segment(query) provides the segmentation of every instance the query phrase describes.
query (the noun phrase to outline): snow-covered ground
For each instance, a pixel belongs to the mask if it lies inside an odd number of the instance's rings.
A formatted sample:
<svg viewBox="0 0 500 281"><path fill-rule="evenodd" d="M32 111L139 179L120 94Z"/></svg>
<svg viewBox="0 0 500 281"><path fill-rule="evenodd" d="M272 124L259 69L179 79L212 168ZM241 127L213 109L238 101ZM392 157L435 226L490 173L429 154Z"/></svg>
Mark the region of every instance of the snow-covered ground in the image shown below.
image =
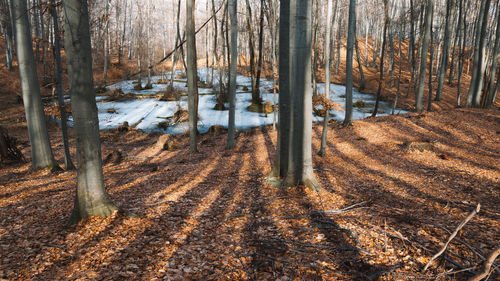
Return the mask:
<svg viewBox="0 0 500 281"><path fill-rule="evenodd" d="M164 130L159 128L158 124L174 114L179 106L187 110L187 97L183 96L179 101L159 101L153 98L147 98L116 102L106 102L100 96L97 103L100 129L110 129L118 127L126 121L130 125L136 124L136 128L146 131L160 131L170 134L177 134L184 133L189 129L186 123L177 124ZM237 75L236 115L235 124L237 129L242 130L265 125L273 124L274 113L266 114L251 112L245 109L251 104L251 93L242 91L245 86L251 91L251 81L249 76ZM216 125L227 126L228 118L228 111L218 111L213 109L216 103L214 95L210 94L213 90L200 88L199 92L206 95L199 95L199 112L200 120L198 124L198 130L202 133L207 132L210 127ZM152 89L138 91L133 89L134 85L132 80L123 81L109 86L110 90L121 88L124 93L143 94L154 94L160 91L166 90L167 84L155 84L162 76L156 76L151 78L154 84ZM353 101L362 100L367 104L367 108L353 108L353 119L362 119L370 116L375 100L374 96L353 91ZM345 93L345 86L330 84L331 99L343 108L346 100L340 96ZM263 100L273 103L274 99L272 92L272 81L267 79L261 79L261 95ZM386 115L391 112L391 105L381 101L379 109L380 115ZM340 121L344 119L345 111L331 111L331 118ZM175 79L174 86L179 89L187 91L185 79ZM198 74L200 79L206 82L208 69L200 67ZM324 93L325 83L318 83L318 93ZM216 88L218 83L218 72L214 69L214 83ZM313 121L321 121L323 117L313 116ZM401 110L396 110L396 113L405 113ZM143 87L147 79L142 79ZM182 73L178 71L176 75Z"/></svg>

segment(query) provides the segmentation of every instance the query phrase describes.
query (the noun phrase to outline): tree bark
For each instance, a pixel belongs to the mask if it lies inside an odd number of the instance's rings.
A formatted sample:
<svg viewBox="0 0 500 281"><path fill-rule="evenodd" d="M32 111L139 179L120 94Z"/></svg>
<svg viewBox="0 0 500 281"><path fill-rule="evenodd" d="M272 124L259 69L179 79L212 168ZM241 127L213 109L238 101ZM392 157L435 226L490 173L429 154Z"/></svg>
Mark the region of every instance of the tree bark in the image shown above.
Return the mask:
<svg viewBox="0 0 500 281"><path fill-rule="evenodd" d="M476 35L474 52L473 63L473 70L468 94L466 104L467 107L477 107L480 105L481 93L483 85L484 73L485 69L483 56L485 45L487 23L488 17L488 13L491 0L482 0L476 27Z"/></svg>
<svg viewBox="0 0 500 281"><path fill-rule="evenodd" d="M67 129L67 114L64 101L63 78L63 70L62 68L60 44L61 44L60 35L57 12L57 7L55 3L55 0L51 0L51 8L50 8L53 21L54 35L54 51L56 62L56 71L55 75L56 77L57 99L59 107L61 118L61 128L63 141L64 155L64 162L66 170L74 170L75 167L71 159L69 148L69 139Z"/></svg>
<svg viewBox="0 0 500 281"><path fill-rule="evenodd" d="M87 0L63 0L65 24L65 48L67 56L67 60L75 135L78 165L77 174L77 187L74 208L68 224L76 224L80 219L92 216L107 217L119 209L111 201L106 192L103 179L101 151L99 132L99 127L93 82L88 10Z"/></svg>
<svg viewBox="0 0 500 281"><path fill-rule="evenodd" d="M485 106L486 108L490 108L494 103L496 97L496 93L497 91L495 87L494 88L495 78L498 66L498 58L500 51L500 9L497 8L497 22L494 48L491 68L490 73L490 77L488 89L489 89L487 98Z"/></svg>
<svg viewBox="0 0 500 281"><path fill-rule="evenodd" d="M344 128L345 127L352 125L353 103L352 90L353 92L353 60L354 44L354 40L356 40L355 28L356 22L356 0L350 0L349 11L348 35L347 44L346 70L346 92L345 96L346 102L345 101L346 109L345 118L343 124ZM383 28L387 28L386 26Z"/></svg>
<svg viewBox="0 0 500 281"><path fill-rule="evenodd" d="M238 54L238 43L237 38L238 32L237 9L237 0L229 0L229 12L231 24L231 51L230 64L229 103L229 109L228 132L227 148L230 149L234 148L235 144L235 110L236 88L236 70Z"/></svg>
<svg viewBox="0 0 500 281"><path fill-rule="evenodd" d="M106 87L107 81L107 76L109 60L109 47L110 43L109 36L109 0L105 0L105 17L106 21L105 25L104 44L104 59L103 80L102 87Z"/></svg>
<svg viewBox="0 0 500 281"><path fill-rule="evenodd" d="M32 43L31 31L28 20L28 12L25 0L13 0L15 17L16 33L16 45L23 100L24 105L31 148L32 160L31 170L44 169L49 169L53 170L58 168L53 156L47 129L45 115L42 103Z"/></svg>
<svg viewBox="0 0 500 281"><path fill-rule="evenodd" d="M436 101L440 101L442 96L443 87L446 71L448 67L449 60L450 44L449 46L450 40L450 20L453 8L454 7L453 0L447 0L446 11L445 26L444 37L443 50L442 59L439 70L438 85L436 96Z"/></svg>
<svg viewBox="0 0 500 281"><path fill-rule="evenodd" d="M388 0L384 0L384 25L382 38L381 42L382 46L381 57L379 68L380 75L379 78L379 82L374 109L371 116L375 117L378 111L378 105L379 105L382 88L384 82L383 77L384 79L384 62L385 45L387 31L389 23Z"/></svg>
<svg viewBox="0 0 500 281"><path fill-rule="evenodd" d="M291 146L292 136L291 137L292 123L290 117L292 116L291 97L291 70L292 64L291 51L294 43L293 39L294 37L292 25L294 25L295 9L291 8L295 6L295 0L282 0L280 3L279 40L279 93L278 142L277 150L273 164L274 166L272 170L271 177L284 178L288 173L290 161L292 160L291 154L292 152Z"/></svg>
<svg viewBox="0 0 500 281"><path fill-rule="evenodd" d="M249 61L250 67L251 80L252 94L252 103L259 104L261 103L259 90L256 86L255 71L255 60L254 35L252 26L252 14L250 5L249 0L246 0L246 4L247 10L246 17L247 29L249 38L248 39L249 48L250 62Z"/></svg>
<svg viewBox="0 0 500 281"><path fill-rule="evenodd" d="M260 81L262 68L263 58L263 54L264 32L263 30L264 26L264 0L261 0L260 14L259 25L259 34L258 51L259 55L258 58L256 75L256 79L255 86L260 98Z"/></svg>
<svg viewBox="0 0 500 281"><path fill-rule="evenodd" d="M365 89L365 83L366 85L364 74L362 62L360 55L356 31L356 23L355 21L354 41L356 54L356 58L360 75L360 80L358 89L360 93L361 92Z"/></svg>
<svg viewBox="0 0 500 281"><path fill-rule="evenodd" d="M186 0L186 25L187 47L187 73L188 95L189 126L190 136L190 152L193 153L198 151L197 146L197 129L198 99L197 76L197 65L196 44L195 31L194 12L195 0Z"/></svg>
<svg viewBox="0 0 500 281"><path fill-rule="evenodd" d="M426 4L426 9L424 21L424 28L422 38L422 45L420 53L420 68L418 82L416 92L416 99L415 97L416 103L416 112L422 112L422 106L424 90L426 72L427 64L427 58L429 46L430 37L431 29L431 21L433 10L433 0L427 0Z"/></svg>
<svg viewBox="0 0 500 281"><path fill-rule="evenodd" d="M327 7L326 29L325 48L324 46L325 58L325 99L330 99L330 61L331 25L330 25L332 14L332 8L333 4L332 0L328 0ZM325 155L326 151L327 136L329 117L329 109L326 108L323 122L323 129L322 133L320 151L319 149L318 155L323 156Z"/></svg>
<svg viewBox="0 0 500 281"><path fill-rule="evenodd" d="M288 160L288 172L286 177L283 182L283 186L304 185L316 190L320 187L314 176L312 164L312 146L311 142L312 130L312 101L311 78L312 34L312 4L310 0L292 0L291 10L295 9L295 15L291 18L296 22L292 26L294 45L292 49L292 78L291 97L291 113L288 118L290 118L292 123L291 130L292 139L291 144L292 158Z"/></svg>
<svg viewBox="0 0 500 281"><path fill-rule="evenodd" d="M431 37L430 46L430 58L429 67L428 86L428 98L427 111L431 111L432 101L432 93L433 89L432 84L433 63L434 57L434 51L433 53L434 46L433 44L434 40L432 24L431 24L430 31L430 39ZM431 15L431 23L433 22L433 15Z"/></svg>

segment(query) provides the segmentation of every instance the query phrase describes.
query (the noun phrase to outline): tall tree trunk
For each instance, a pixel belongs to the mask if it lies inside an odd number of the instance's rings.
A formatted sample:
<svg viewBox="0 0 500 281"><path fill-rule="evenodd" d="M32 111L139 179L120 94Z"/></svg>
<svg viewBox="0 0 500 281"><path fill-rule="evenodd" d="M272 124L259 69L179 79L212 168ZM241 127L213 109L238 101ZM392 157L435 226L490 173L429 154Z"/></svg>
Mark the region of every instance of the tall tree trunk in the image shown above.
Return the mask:
<svg viewBox="0 0 500 281"><path fill-rule="evenodd" d="M447 0L446 11L445 25L444 36L443 50L442 59L439 70L438 82L438 86L436 94L436 101L440 101L442 96L443 87L446 71L448 67L449 59L450 45L449 47L450 39L450 20L452 12L454 8L453 0Z"/></svg>
<svg viewBox="0 0 500 281"><path fill-rule="evenodd" d="M71 170L76 169L71 159L69 148L69 139L67 129L67 114L64 101L63 78L63 72L61 58L61 53L60 46L61 42L59 33L59 29L57 11L57 7L55 3L55 0L51 0L51 5L50 9L53 21L54 35L55 37L53 50L55 55L56 63L56 69L55 73L57 86L57 99L59 107L59 111L61 116L61 128L63 141L64 155L64 162L66 170Z"/></svg>
<svg viewBox="0 0 500 281"><path fill-rule="evenodd" d="M174 88L174 83L176 68L179 56L179 52L175 52L172 57L172 66L169 85L167 90L172 91ZM176 27L177 33L176 31L176 36L174 48L176 48L181 40L180 35L180 17L181 1L179 0L177 3Z"/></svg>
<svg viewBox="0 0 500 281"><path fill-rule="evenodd" d="M103 81L102 86L106 88L107 80L107 76L109 60L109 48L110 43L109 36L109 0L105 0L105 17L106 21L105 25L104 44L104 64L103 77Z"/></svg>
<svg viewBox="0 0 500 281"><path fill-rule="evenodd" d="M49 169L54 170L58 167L54 159L47 130L45 115L42 103L33 50L31 32L28 20L28 12L25 0L14 0L16 35L16 42L17 54L23 99L31 148L32 160L31 170L44 169Z"/></svg>
<svg viewBox="0 0 500 281"><path fill-rule="evenodd" d="M352 93L353 89L353 64L354 40L356 40L355 28L356 22L356 0L350 0L349 11L348 35L347 44L346 70L346 92L345 96L346 102L346 112L344 121L342 126L346 127L352 125L353 101Z"/></svg>
<svg viewBox="0 0 500 281"><path fill-rule="evenodd" d="M210 85L214 86L213 85L214 73L214 67L218 59L217 58L217 44L218 34L217 20L214 0L212 0L211 3L211 8L213 20L213 36L212 45L213 61L213 65L211 69L211 78Z"/></svg>
<svg viewBox="0 0 500 281"><path fill-rule="evenodd" d="M258 53L259 53L257 65L256 79L255 86L260 95L260 83L262 67L263 59L263 50L264 32L263 27L264 29L264 0L261 0L260 14L259 25L259 32Z"/></svg>
<svg viewBox="0 0 500 281"><path fill-rule="evenodd" d="M381 53L381 58L379 68L380 74L379 78L379 82L374 109L372 113L372 117L375 117L378 111L378 107L379 105L382 88L384 82L383 77L384 79L384 61L385 45L387 31L389 23L389 13L388 9L389 7L388 0L384 0L384 24L382 40L381 45L382 50Z"/></svg>
<svg viewBox="0 0 500 281"><path fill-rule="evenodd" d="M327 7L326 29L325 48L324 46L325 58L325 99L330 99L330 62L331 26L330 21L331 23L333 0L328 0ZM327 135L329 118L329 109L326 108L323 122L323 129L322 133L320 151L319 149L318 155L324 156L326 152Z"/></svg>
<svg viewBox="0 0 500 281"><path fill-rule="evenodd" d="M409 84L415 84L415 80L416 60L415 48L416 50L415 42L415 23L416 19L414 7L414 0L410 0L410 38L409 47L410 51L411 69L411 83ZM410 87L408 87L409 91Z"/></svg>
<svg viewBox="0 0 500 281"><path fill-rule="evenodd" d="M236 86L236 70L238 54L238 42L237 38L238 32L237 9L237 0L229 0L229 12L231 24L231 51L230 64L229 103L229 109L228 132L227 148L230 149L234 148L235 144L235 110Z"/></svg>
<svg viewBox="0 0 500 281"><path fill-rule="evenodd" d="M12 22L10 12L9 4L7 0L0 0L0 26L4 35L5 42L6 60L6 65L9 71L12 71L13 55L13 35Z"/></svg>
<svg viewBox="0 0 500 281"><path fill-rule="evenodd" d="M197 65L196 44L195 31L194 12L195 0L186 0L186 20L187 52L187 73L188 95L189 126L190 136L190 152L193 153L198 151L197 146L197 129L198 99L197 76Z"/></svg>
<svg viewBox="0 0 500 281"><path fill-rule="evenodd" d="M491 0L482 0L481 3L476 28L476 34L473 63L473 69L470 86L467 98L466 105L468 107L477 107L480 105L481 93L483 85L484 73L485 68L484 63L484 54L488 13Z"/></svg>
<svg viewBox="0 0 500 281"><path fill-rule="evenodd" d="M433 66L434 56L434 50L433 52L434 47L433 43L434 43L433 29L431 24L430 31L430 39L431 37L430 46L430 58L429 67L428 86L428 98L427 111L431 111L432 101L432 90L433 92L432 81ZM432 24L433 20L433 15L431 15L431 22Z"/></svg>
<svg viewBox="0 0 500 281"><path fill-rule="evenodd" d="M360 75L360 80L359 84L358 91L361 92L365 89L365 80L362 62L360 55L359 47L358 44L356 27L356 23L355 21L354 41L356 54L356 58Z"/></svg>
<svg viewBox="0 0 500 281"><path fill-rule="evenodd" d="M252 103L257 104L261 104L260 94L259 90L256 85L255 70L255 46L254 48L255 43L253 30L252 17L252 13L250 4L249 0L246 0L246 6L247 10L246 17L247 28L249 39L248 39L250 58L250 72L251 76L252 98Z"/></svg>
<svg viewBox="0 0 500 281"><path fill-rule="evenodd" d="M402 62L403 58L402 49L402 42L404 35L404 31L403 29L406 24L405 16L406 10L406 6L405 1L403 1L402 6L402 8L400 12L400 18L401 18L403 22L399 25L398 56L398 70L397 89L395 98L393 103L392 108L391 114L394 116L397 105L400 93L400 88L402 72Z"/></svg>
<svg viewBox="0 0 500 281"><path fill-rule="evenodd" d="M119 209L111 201L106 192L103 179L101 151L99 135L99 127L93 82L88 10L87 0L63 0L65 17L65 50L66 50L74 126L76 143L78 167L77 172L77 188L74 207L69 223L76 224L80 219L95 216L107 217Z"/></svg>
<svg viewBox="0 0 500 281"><path fill-rule="evenodd" d="M295 10L291 6L295 7L296 0L280 0L280 7L279 36L279 95L278 141L277 150L273 164L274 166L271 175L273 177L283 178L287 176L290 162L292 161L292 152L291 145L292 137L291 133L292 129L292 122L291 118L292 114L291 99L291 82L292 54L291 50L294 44L294 37L293 30L295 14Z"/></svg>
<svg viewBox="0 0 500 281"><path fill-rule="evenodd" d="M424 90L426 72L427 64L427 58L429 46L430 37L431 29L431 21L433 10L433 0L427 0L426 10L425 14L424 23L424 28L422 38L422 45L420 53L420 68L418 82L416 92L416 111L421 113L422 109L422 105Z"/></svg>
<svg viewBox="0 0 500 281"><path fill-rule="evenodd" d="M497 71L498 65L498 58L500 51L500 9L497 8L497 22L495 39L494 52L493 50L492 63L490 73L490 77L488 89L489 89L485 106L486 108L490 108L494 103L496 96L497 90L495 86L494 88L495 79L495 75ZM498 82L497 80L497 86L498 84L499 80Z"/></svg>
<svg viewBox="0 0 500 281"><path fill-rule="evenodd" d="M464 10L465 4L465 2L471 3L466 0L460 0L460 13L462 16L459 20L460 30L462 34L461 38L461 42L459 48L460 49L459 54L458 72L457 93L457 102L456 106L459 107L461 106L461 82L464 65L465 51L466 39L467 31L466 24L466 20L467 16Z"/></svg>
<svg viewBox="0 0 500 281"><path fill-rule="evenodd" d="M292 121L291 132L292 140L290 149L292 158L288 160L288 173L282 185L289 186L301 184L317 190L320 187L314 176L312 164L311 142L312 130L312 99L311 80L312 26L312 4L310 0L297 0L292 2L291 9L295 9L295 16L291 18L296 22L292 26L292 32L294 32L294 45L292 49L292 81L291 94L292 114L288 116Z"/></svg>

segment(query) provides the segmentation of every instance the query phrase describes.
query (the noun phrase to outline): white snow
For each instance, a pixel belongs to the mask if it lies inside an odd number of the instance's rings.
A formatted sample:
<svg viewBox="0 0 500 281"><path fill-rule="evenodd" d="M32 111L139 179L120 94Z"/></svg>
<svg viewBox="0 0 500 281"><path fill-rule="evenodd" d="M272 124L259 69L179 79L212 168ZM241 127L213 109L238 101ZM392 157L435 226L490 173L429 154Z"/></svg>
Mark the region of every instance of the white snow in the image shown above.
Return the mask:
<svg viewBox="0 0 500 281"><path fill-rule="evenodd" d="M160 131L170 134L179 134L187 132L188 128L187 123L182 123L169 127L166 131L159 128L158 123L165 121L167 117L173 116L179 106L187 110L187 96L182 96L180 101L160 101L150 98L137 99L119 102L105 102L102 97L96 97L100 129L106 130L118 127L126 121L131 126L135 124L137 129L148 131ZM255 127L273 124L273 113L267 114L251 112L245 109L251 104L251 93L241 91L244 86L251 90L251 81L249 76L237 75L236 113L235 124L237 130L244 130ZM202 133L207 132L210 127L216 125L227 127L228 119L228 110L218 111L213 109L216 104L212 89L199 88L199 112L200 120L198 124L198 130ZM362 119L370 116L375 102L375 96L360 93L353 90L353 101L362 100L369 106L361 109L353 108L353 120ZM167 88L167 84L153 84L153 89L134 91L133 79L110 85L109 89L121 88L124 93L143 94L154 94ZM330 84L330 95L332 100L344 109L345 99L340 96L345 94L345 86ZM263 100L273 102L274 98L272 92L272 81L267 79L261 79L261 96ZM391 112L391 105L386 102L380 102L379 115L386 115ZM331 118L340 121L344 119L345 111L331 111ZM176 79L174 87L187 91L185 79ZM206 82L208 68L199 68L198 73L200 79ZM218 71L214 69L214 88L218 89ZM318 83L318 93L325 93L325 83ZM313 122L322 121L322 117L313 116ZM151 78L153 83L159 80L162 76L155 76ZM108 113L108 109L114 109L117 113ZM406 113L401 110L396 110L396 113ZM146 82L146 78L142 78L143 86ZM177 70L176 75L182 73Z"/></svg>

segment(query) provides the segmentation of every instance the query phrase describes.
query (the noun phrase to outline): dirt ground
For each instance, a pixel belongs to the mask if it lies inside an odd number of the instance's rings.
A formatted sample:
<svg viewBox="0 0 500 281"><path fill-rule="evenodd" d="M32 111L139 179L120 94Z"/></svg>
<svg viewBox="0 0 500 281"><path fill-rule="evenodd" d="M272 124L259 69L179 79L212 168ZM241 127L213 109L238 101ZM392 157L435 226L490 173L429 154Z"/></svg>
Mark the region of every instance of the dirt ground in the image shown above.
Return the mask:
<svg viewBox="0 0 500 281"><path fill-rule="evenodd" d="M435 104L432 112L371 118L354 122L354 127L344 128L337 122L330 123L326 157L313 156L315 174L324 189L317 192L301 187L286 189L274 187L267 180L276 146L276 134L269 126L238 134L236 149L229 151L224 149L227 135L204 135L200 137L198 154L188 154L188 137L181 137L181 147L170 152L154 146L159 136L133 130L126 132L102 131L102 158L119 149L125 159L119 164L104 164L105 184L111 198L119 207L137 216L118 213L108 218L90 218L73 227L66 226L73 205L76 183L76 171L48 172L29 172L29 163L0 166L0 278L8 280L466 280L481 270L483 260L500 242L500 112L497 105L490 110L454 108L454 87L446 87L443 101ZM30 151L22 105L16 101L16 76L2 75L0 90L0 124L18 139L21 150L29 162ZM450 244L447 251L424 272L423 267L444 244L452 231L461 223L479 202L481 209ZM63 152L59 129L51 123L49 129L56 160L62 164ZM321 124L313 124L313 152L320 149ZM500 277L500 266L497 262L489 280ZM411 107L412 94L401 100ZM71 139L71 151L74 160L75 148Z"/></svg>

